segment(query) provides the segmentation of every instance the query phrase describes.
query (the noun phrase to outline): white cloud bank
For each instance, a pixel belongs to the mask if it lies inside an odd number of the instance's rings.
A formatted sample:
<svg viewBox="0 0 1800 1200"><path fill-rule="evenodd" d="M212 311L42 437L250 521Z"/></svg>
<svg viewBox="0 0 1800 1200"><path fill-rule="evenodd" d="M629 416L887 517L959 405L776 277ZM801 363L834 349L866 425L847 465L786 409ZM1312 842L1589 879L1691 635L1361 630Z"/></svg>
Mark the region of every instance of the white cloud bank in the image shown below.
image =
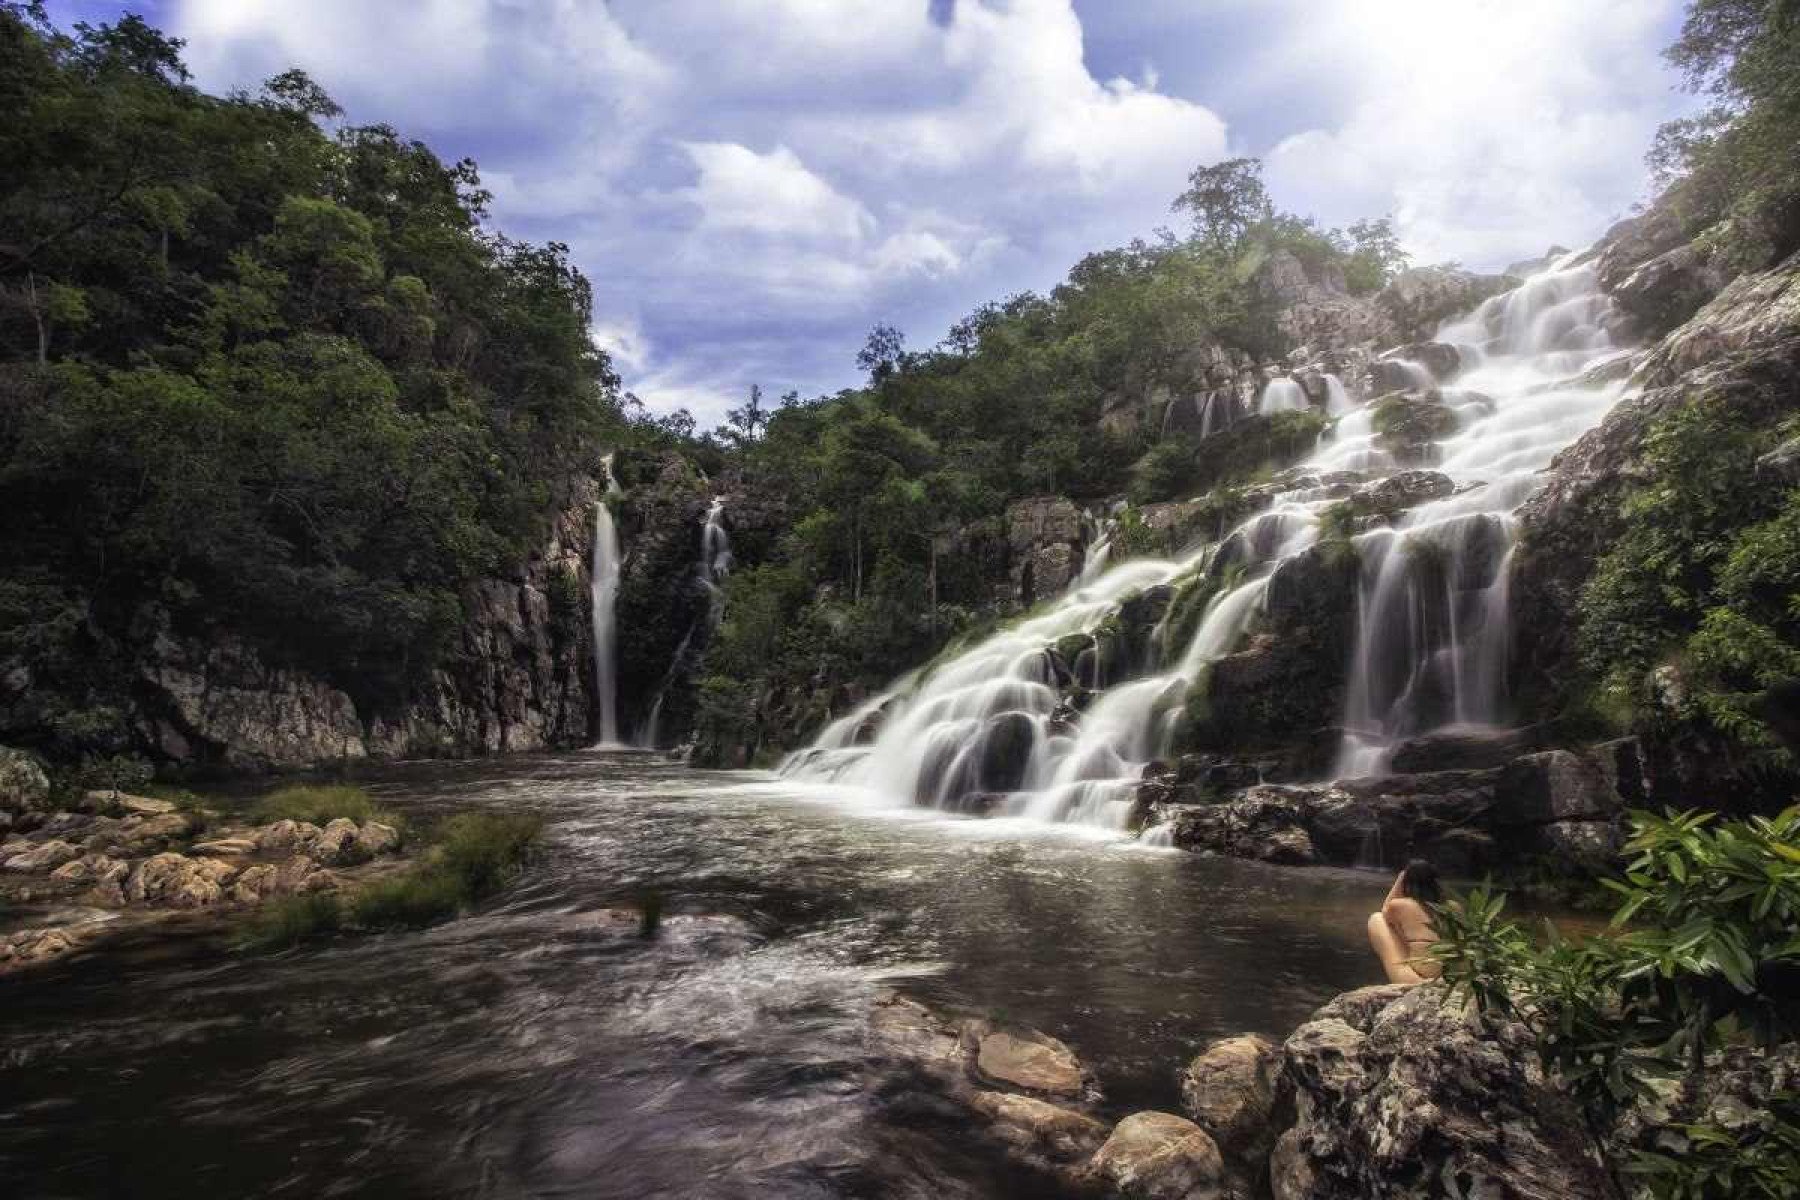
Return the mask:
<svg viewBox="0 0 1800 1200"><path fill-rule="evenodd" d="M1493 264L1592 235L1636 195L1649 131L1674 108L1657 55L1677 0L1259 0L1217 0L1160 11L1132 79L1097 77L1084 56L1082 22L1071 0L960 0L950 21L934 20L926 0L434 0L400 6L355 0L177 0L174 23L205 86L248 86L293 64L309 70L360 120L385 120L453 155L476 154L496 195L497 218L512 232L569 241L596 284L596 331L635 390L653 405L689 404L711 420L755 381L772 391L840 386L867 326L892 320L929 342L952 316L1006 292L1053 283L1079 255L1151 231L1194 164L1263 151L1277 202L1334 224L1390 211L1419 257ZM1257 104L1329 92L1333 119L1285 131L1272 146L1232 145L1220 113L1157 87L1155 61L1172 53L1200 54L1228 26L1260 48L1249 60L1219 61L1219 74L1254 79Z"/></svg>

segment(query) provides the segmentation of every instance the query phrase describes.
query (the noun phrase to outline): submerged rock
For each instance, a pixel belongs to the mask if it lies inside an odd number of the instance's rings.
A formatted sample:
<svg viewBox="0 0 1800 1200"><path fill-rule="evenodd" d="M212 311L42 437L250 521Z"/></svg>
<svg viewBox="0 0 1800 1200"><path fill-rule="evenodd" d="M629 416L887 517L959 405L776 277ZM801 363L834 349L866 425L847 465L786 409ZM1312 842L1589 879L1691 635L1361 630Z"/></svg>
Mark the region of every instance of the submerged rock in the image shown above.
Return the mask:
<svg viewBox="0 0 1800 1200"><path fill-rule="evenodd" d="M1039 1160L1046 1169L1077 1164L1085 1160L1107 1141L1108 1126L1086 1114L1032 1097L994 1091L978 1091L970 1099L970 1107L987 1120L989 1134L1015 1155L1030 1160Z"/></svg>

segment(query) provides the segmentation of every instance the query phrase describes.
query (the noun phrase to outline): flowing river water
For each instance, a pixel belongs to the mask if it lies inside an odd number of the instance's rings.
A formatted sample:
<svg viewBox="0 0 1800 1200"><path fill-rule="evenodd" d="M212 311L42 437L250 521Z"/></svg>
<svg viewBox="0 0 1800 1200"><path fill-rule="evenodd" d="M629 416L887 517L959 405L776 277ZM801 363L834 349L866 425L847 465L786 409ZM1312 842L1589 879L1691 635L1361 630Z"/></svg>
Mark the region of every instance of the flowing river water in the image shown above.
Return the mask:
<svg viewBox="0 0 1800 1200"><path fill-rule="evenodd" d="M1292 869L1157 850L1091 829L845 806L842 792L751 773L698 772L642 756L579 753L390 768L369 779L379 799L418 820L478 806L538 811L548 820L544 856L516 886L477 913L425 931L331 940L276 954L229 950L223 932L182 937L147 930L85 957L0 982L0 1173L8 1197L173 1196L994 1197L1033 1193L942 1124L899 1116L867 1083L865 1014L882 990L1042 1029L1066 1039L1099 1075L1111 1114L1177 1106L1176 1072L1208 1038L1252 1030L1281 1038L1332 994L1381 979L1362 929L1389 880L1359 873ZM666 898L663 937L644 943L605 917L653 892ZM740 920L708 923L683 914L725 914Z"/></svg>

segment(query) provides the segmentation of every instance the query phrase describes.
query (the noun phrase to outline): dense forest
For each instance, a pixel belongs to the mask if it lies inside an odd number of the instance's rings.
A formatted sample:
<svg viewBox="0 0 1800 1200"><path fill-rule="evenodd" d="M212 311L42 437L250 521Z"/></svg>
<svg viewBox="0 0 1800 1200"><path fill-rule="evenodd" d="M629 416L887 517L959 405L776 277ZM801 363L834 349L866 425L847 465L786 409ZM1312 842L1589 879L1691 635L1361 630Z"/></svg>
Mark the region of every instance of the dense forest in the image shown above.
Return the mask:
<svg viewBox="0 0 1800 1200"><path fill-rule="evenodd" d="M520 245L484 225L486 197L473 162L449 164L385 126L338 126L336 106L298 71L273 79L258 95L207 96L190 85L178 45L137 18L64 32L51 27L37 4L0 9L0 156L7 164L0 225L0 527L8 568L0 585L0 644L10 736L59 755L130 750L126 662L160 637L230 630L270 660L317 673L373 707L392 701L437 664L462 618L458 589L538 540L567 478L594 467L623 425L615 375L588 335L592 291L561 245Z"/></svg>

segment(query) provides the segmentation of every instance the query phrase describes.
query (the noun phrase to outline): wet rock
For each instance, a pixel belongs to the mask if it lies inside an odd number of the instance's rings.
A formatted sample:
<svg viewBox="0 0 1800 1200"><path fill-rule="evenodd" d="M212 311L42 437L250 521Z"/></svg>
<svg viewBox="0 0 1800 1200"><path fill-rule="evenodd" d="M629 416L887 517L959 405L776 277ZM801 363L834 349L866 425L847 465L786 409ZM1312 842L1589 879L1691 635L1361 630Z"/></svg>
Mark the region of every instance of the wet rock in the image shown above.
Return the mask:
<svg viewBox="0 0 1800 1200"><path fill-rule="evenodd" d="M1411 738L1400 743L1389 756L1389 766L1395 772L1408 774L1458 769L1496 768L1537 749L1541 735L1535 728L1503 729L1480 727L1453 727Z"/></svg>
<svg viewBox="0 0 1800 1200"><path fill-rule="evenodd" d="M1188 1120L1168 1113L1140 1112L1122 1120L1090 1162L1085 1174L1097 1183L1133 1200L1215 1200L1222 1195L1223 1164L1218 1148L1203 1130Z"/></svg>
<svg viewBox="0 0 1800 1200"><path fill-rule="evenodd" d="M1457 485L1447 476L1435 471L1412 470L1400 472L1380 481L1362 487L1348 499L1353 511L1360 515L1388 515L1451 495Z"/></svg>
<svg viewBox="0 0 1800 1200"><path fill-rule="evenodd" d="M38 809L47 805L50 792L49 781L42 767L35 758L19 750L0 746L0 810L16 812Z"/></svg>
<svg viewBox="0 0 1800 1200"><path fill-rule="evenodd" d="M1435 393L1395 392L1376 401L1372 418L1376 434L1375 443L1401 464L1427 464L1435 459L1435 444L1455 432L1458 426L1456 415Z"/></svg>
<svg viewBox="0 0 1800 1200"><path fill-rule="evenodd" d="M1393 357L1421 365L1439 382L1449 382L1461 371L1462 363L1460 354L1455 346L1443 342L1423 341L1405 346L1394 352Z"/></svg>
<svg viewBox="0 0 1800 1200"><path fill-rule="evenodd" d="M49 927L20 930L0 935L0 969L8 969L40 963L60 956L74 949L79 941L73 931L61 928Z"/></svg>
<svg viewBox="0 0 1800 1200"><path fill-rule="evenodd" d="M1660 337L1686 322L1731 281L1732 271L1696 242L1680 245L1644 262L1610 288L1615 304L1631 317L1634 329L1639 336Z"/></svg>
<svg viewBox="0 0 1800 1200"><path fill-rule="evenodd" d="M1090 1116L1028 1096L992 1091L979 1091L969 1098L970 1107L988 1121L987 1133L1002 1144L1012 1155L1053 1168L1078 1163L1092 1155L1108 1138L1107 1126Z"/></svg>
<svg viewBox="0 0 1800 1200"><path fill-rule="evenodd" d="M1612 1194L1596 1147L1584 1133L1579 1113L1540 1073L1530 1031L1504 1022L1488 1026L1436 984L1417 987L1369 1016L1366 1034L1339 1017L1318 1018L1297 1029L1283 1047L1287 1070L1297 1089L1297 1120L1272 1157L1272 1182L1277 1200L1346 1200L1370 1196L1417 1200L1443 1195L1442 1181L1455 1179L1463 1195L1545 1200Z"/></svg>
<svg viewBox="0 0 1800 1200"><path fill-rule="evenodd" d="M1163 815L1170 822L1171 844L1186 850L1206 850L1269 862L1302 865L1315 861L1317 854L1306 828L1308 795L1304 790L1274 785L1260 785L1246 789L1222 803L1164 806Z"/></svg>
<svg viewBox="0 0 1800 1200"><path fill-rule="evenodd" d="M1068 1046L1053 1037L1029 1031L1016 1034L1002 1031L990 1033L979 1040L975 1061L976 1074L988 1081L1053 1096L1080 1096L1084 1089L1084 1074L1080 1063Z"/></svg>
<svg viewBox="0 0 1800 1200"><path fill-rule="evenodd" d="M232 867L216 860L198 860L174 853L160 853L139 863L133 870L124 887L124 896L129 902L155 904L178 908L207 907L220 901L224 894L222 884L236 872Z"/></svg>
<svg viewBox="0 0 1800 1200"><path fill-rule="evenodd" d="M979 775L981 790L1003 792L1017 790L1022 783L1036 738L1036 726L1027 714L1020 712L1007 712L989 719L983 733Z"/></svg>
<svg viewBox="0 0 1800 1200"><path fill-rule="evenodd" d="M0 867L7 871L32 874L49 873L79 857L82 853L79 847L59 839L52 839L25 850L16 851L0 863Z"/></svg>

